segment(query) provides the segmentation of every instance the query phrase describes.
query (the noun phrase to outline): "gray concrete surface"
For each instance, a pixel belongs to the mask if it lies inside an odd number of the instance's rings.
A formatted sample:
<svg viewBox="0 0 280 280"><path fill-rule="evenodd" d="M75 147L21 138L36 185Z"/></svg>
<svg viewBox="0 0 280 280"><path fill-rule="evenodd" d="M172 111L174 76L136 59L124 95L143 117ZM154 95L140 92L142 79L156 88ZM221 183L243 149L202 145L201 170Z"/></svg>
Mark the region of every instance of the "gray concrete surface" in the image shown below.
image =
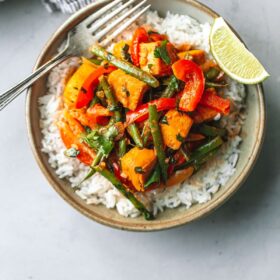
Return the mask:
<svg viewBox="0 0 280 280"><path fill-rule="evenodd" d="M84 217L65 203L49 186L33 159L27 139L24 115L24 95L19 98L0 115L0 280L11 280L36 279L44 280L100 279L224 279L279 279L280 247L280 190L279 127L280 99L279 20L280 2L273 0L223 0L201 0L220 13L236 28L250 48L260 59L271 74L271 78L264 84L267 104L267 134L261 155L253 171L244 185L234 197L214 213L206 218L183 227L163 232L144 234L118 231L95 223ZM48 14L38 0L20 1L6 0L0 7L0 93L30 72L40 50L50 35L64 20L67 16L58 14Z"/></svg>

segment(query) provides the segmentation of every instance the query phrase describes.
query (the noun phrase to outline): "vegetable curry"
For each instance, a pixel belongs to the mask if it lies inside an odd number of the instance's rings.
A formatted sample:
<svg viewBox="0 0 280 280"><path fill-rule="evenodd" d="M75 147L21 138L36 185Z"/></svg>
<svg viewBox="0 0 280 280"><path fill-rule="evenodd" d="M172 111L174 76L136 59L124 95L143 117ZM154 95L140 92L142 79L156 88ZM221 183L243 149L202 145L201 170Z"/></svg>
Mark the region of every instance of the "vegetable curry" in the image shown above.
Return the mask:
<svg viewBox="0 0 280 280"><path fill-rule="evenodd" d="M57 123L61 137L66 147L65 156L75 157L91 168L84 181L97 172L106 177L147 219L153 219L153 215L141 200L137 199L137 193L146 192L160 188L171 187L185 180L200 168L221 146L226 139L226 131L213 121L217 116L230 114L230 101L222 97L223 88L227 86L225 80L225 75L214 61L208 59L204 50L193 49L188 45L177 48L170 43L166 35L140 27L135 30L130 41L120 41L115 44L111 53L97 45L91 46L92 58L88 59L83 58L81 64L66 82L63 98L63 111Z"/></svg>

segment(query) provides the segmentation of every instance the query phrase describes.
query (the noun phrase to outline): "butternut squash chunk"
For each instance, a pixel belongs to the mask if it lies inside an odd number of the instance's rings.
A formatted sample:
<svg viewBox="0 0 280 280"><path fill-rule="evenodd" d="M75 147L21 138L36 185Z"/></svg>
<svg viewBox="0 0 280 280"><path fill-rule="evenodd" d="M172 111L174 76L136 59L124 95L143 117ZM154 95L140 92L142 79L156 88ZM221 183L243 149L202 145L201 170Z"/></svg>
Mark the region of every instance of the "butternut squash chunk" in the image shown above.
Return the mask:
<svg viewBox="0 0 280 280"><path fill-rule="evenodd" d="M200 50L198 49L196 50L190 50L178 53L178 57L181 59L187 59L192 60L196 63L200 65L203 65L201 64L205 63L206 57L205 59L205 54L204 50Z"/></svg>
<svg viewBox="0 0 280 280"><path fill-rule="evenodd" d="M63 95L65 105L70 108L73 108L77 99L78 94L84 82L91 72L92 73L96 68L96 66L88 60L84 58L83 57L83 62L80 67L76 70L72 76L68 81L65 87Z"/></svg>
<svg viewBox="0 0 280 280"><path fill-rule="evenodd" d="M80 140L80 136L84 131L84 129L82 125L65 110L64 109L63 115L57 123L57 126L60 132L60 135L62 140L64 144L67 149L74 147L79 151L79 153L77 157L80 161L87 165L90 165L94 159L96 155L96 153L86 144L81 142Z"/></svg>
<svg viewBox="0 0 280 280"><path fill-rule="evenodd" d="M193 123L193 121L187 114L178 112L177 110L173 109L174 110L170 110L165 114L166 123L160 123L163 140L165 145L172 149L176 150L179 149L182 143L182 139L186 138L187 135Z"/></svg>
<svg viewBox="0 0 280 280"><path fill-rule="evenodd" d="M135 110L139 103L142 99L143 95L146 91L148 89L148 85L145 83L127 74L123 71L119 69L114 71L109 74L108 81L110 85L113 89L116 97L119 102L122 103L125 108L129 108L131 110Z"/></svg>
<svg viewBox="0 0 280 280"><path fill-rule="evenodd" d="M131 181L136 190L140 191L144 191L144 184L146 180L149 176L156 163L156 157L155 153L153 149L139 149L138 147L134 147L121 158L121 163L122 171L127 178Z"/></svg>
<svg viewBox="0 0 280 280"><path fill-rule="evenodd" d="M122 40L118 42L114 45L113 50L113 54L117 57L123 59L125 59L124 54L125 54L125 50L124 49L126 46L127 44L128 48L131 44L131 42L127 40Z"/></svg>

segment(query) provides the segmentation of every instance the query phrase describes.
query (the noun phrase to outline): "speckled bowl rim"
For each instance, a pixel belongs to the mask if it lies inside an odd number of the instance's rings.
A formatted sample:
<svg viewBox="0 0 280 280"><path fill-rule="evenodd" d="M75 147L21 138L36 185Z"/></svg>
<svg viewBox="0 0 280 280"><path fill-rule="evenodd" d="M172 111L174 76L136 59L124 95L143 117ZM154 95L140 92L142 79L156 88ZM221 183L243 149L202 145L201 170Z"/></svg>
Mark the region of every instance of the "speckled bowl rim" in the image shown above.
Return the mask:
<svg viewBox="0 0 280 280"><path fill-rule="evenodd" d="M56 181L55 175L51 174L43 162L42 155L41 146L36 144L33 134L33 121L30 116L31 113L32 87L28 90L26 98L26 120L29 140L31 147L33 153L38 165L50 184L62 198L81 213L93 220L102 224L118 229L134 231L155 231L167 229L180 226L205 216L209 214L224 203L226 201L235 193L247 178L254 166L261 150L264 139L265 124L266 122L265 103L262 84L257 84L257 96L259 104L259 115L260 122L258 126L256 135L257 139L252 149L251 154L247 162L246 166L241 172L235 181L231 183L220 197L212 201L212 203L203 205L195 212L191 216L187 215L170 221L160 221L156 223L149 224L149 220L145 225L134 223L116 222L112 219L91 211L88 208L74 200L66 191L60 188ZM73 22L78 21L86 15L97 6L108 1L102 0L94 3L81 10L73 15L62 24L52 36L47 43L41 52L35 64L34 70L38 68L44 61L44 57L53 42L65 34L64 29ZM205 5L195 0L185 0L185 2L215 18L221 16Z"/></svg>

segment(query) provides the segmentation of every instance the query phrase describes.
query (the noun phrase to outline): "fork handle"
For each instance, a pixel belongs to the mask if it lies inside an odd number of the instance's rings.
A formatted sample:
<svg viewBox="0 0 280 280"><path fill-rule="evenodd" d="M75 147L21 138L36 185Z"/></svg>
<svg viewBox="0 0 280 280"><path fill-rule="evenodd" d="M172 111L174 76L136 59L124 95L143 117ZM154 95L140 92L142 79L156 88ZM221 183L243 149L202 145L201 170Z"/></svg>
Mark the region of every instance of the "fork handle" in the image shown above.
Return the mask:
<svg viewBox="0 0 280 280"><path fill-rule="evenodd" d="M0 96L0 111L3 109L18 96L22 92L30 86L37 80L52 69L53 68L62 62L66 59L70 57L70 55L66 53L68 52L62 51L46 63L40 67L38 69L25 79L23 80L15 86L7 91L1 95Z"/></svg>

